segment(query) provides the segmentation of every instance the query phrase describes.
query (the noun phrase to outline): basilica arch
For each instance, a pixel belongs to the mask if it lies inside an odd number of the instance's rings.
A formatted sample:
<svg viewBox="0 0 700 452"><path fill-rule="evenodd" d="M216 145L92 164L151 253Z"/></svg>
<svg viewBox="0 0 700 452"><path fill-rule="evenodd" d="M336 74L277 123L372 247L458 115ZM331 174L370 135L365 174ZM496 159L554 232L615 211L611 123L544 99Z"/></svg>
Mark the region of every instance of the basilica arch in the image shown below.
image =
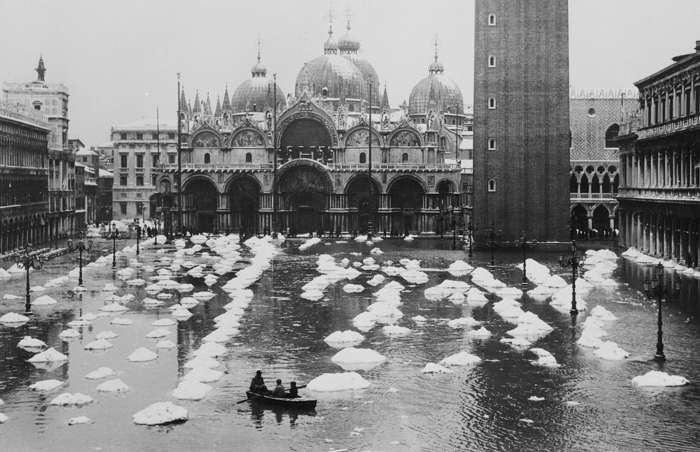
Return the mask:
<svg viewBox="0 0 700 452"><path fill-rule="evenodd" d="M403 235L417 231L419 227L418 221L419 217L419 213L422 208L423 196L426 191L421 179L408 175L402 175L393 179L387 189L391 201L392 215L392 231Z"/></svg>
<svg viewBox="0 0 700 452"><path fill-rule="evenodd" d="M261 188L259 181L250 175L244 174L240 174L232 177L227 184L226 191L229 201L230 217L229 228L245 235L249 235L254 234L259 231L258 216L259 203Z"/></svg>
<svg viewBox="0 0 700 452"><path fill-rule="evenodd" d="M350 179L346 185L345 192L347 199L347 205L350 211L349 226L349 230L355 230L363 234L375 229L374 225L378 225L378 218L377 214L379 205L379 199L381 191L381 187L376 180L365 173L354 176Z"/></svg>
<svg viewBox="0 0 700 452"><path fill-rule="evenodd" d="M287 228L296 233L316 232L327 228L328 219L326 218L327 202L328 197L332 192L333 187L331 179L324 166L312 160L304 159L298 159L285 164L278 169L277 191L281 222L283 230Z"/></svg>
<svg viewBox="0 0 700 452"><path fill-rule="evenodd" d="M183 220L185 226L193 232L199 233L204 232L214 232L217 228L217 212L219 193L215 182L210 178L206 176L195 176L188 179L183 186L183 213L185 217Z"/></svg>

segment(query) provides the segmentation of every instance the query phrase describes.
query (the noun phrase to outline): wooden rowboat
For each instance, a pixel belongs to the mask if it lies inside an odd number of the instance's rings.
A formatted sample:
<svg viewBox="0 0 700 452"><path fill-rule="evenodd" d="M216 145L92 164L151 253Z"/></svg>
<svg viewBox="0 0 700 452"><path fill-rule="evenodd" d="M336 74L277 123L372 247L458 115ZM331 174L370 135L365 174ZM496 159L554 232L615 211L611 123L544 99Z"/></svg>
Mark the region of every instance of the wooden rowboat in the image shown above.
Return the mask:
<svg viewBox="0 0 700 452"><path fill-rule="evenodd" d="M300 397L298 398L284 398L274 397L270 395L265 395L247 391L246 394L249 401L256 402L272 406L276 406L288 409L307 410L314 410L318 400Z"/></svg>

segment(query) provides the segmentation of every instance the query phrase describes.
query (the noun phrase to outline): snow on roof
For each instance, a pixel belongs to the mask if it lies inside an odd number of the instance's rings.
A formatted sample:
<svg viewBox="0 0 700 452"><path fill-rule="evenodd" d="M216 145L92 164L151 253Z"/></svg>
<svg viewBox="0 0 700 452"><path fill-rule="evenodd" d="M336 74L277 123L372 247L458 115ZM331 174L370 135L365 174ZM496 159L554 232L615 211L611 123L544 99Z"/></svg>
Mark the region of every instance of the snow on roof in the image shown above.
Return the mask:
<svg viewBox="0 0 700 452"><path fill-rule="evenodd" d="M175 130L177 126L175 126L170 123L162 121L157 121L156 118L142 118L142 119L129 123L118 125L113 127L113 130L123 130L127 131L136 130L141 130L154 131L158 129L158 127L161 131L168 130Z"/></svg>
<svg viewBox="0 0 700 452"><path fill-rule="evenodd" d="M460 150L473 150L473 135L469 135L465 136L463 135L462 139L459 146Z"/></svg>
<svg viewBox="0 0 700 452"><path fill-rule="evenodd" d="M99 177L113 177L113 173L110 172L101 168L99 170Z"/></svg>
<svg viewBox="0 0 700 452"><path fill-rule="evenodd" d="M91 150L83 148L75 153L78 156L95 156L99 155L95 152Z"/></svg>

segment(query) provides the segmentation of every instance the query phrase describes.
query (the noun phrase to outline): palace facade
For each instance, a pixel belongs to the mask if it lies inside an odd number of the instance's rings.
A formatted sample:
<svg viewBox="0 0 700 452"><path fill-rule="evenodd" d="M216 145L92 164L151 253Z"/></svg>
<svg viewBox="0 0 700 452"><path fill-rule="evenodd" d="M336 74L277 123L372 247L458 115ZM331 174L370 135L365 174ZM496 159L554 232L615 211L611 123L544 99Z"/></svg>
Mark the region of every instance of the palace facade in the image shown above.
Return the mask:
<svg viewBox="0 0 700 452"><path fill-rule="evenodd" d="M188 102L183 92L180 102L183 227L195 231L241 231L249 233L271 231L343 233L369 231L388 234L437 233L464 225L469 212L461 182L462 172L458 157L462 136L470 125L459 87L448 78L436 52L425 77L416 84L407 103L398 108L390 108L386 86L380 91L379 77L371 64L359 54L360 43L352 34L349 22L346 32L336 40L331 26L321 55L303 64L297 76L294 92L286 96L262 64L259 51L257 63L251 68L251 78L242 82L229 98L228 88L213 108L209 95L202 101L197 93L193 103ZM156 175L157 192L151 197L151 204L166 226L176 221L177 162L161 158Z"/></svg>
<svg viewBox="0 0 700 452"><path fill-rule="evenodd" d="M696 41L695 52L674 57L672 64L635 83L639 91L639 116L625 124L620 139L620 163L624 175L618 196L621 228L620 245L627 247L633 246L650 255L684 264L690 267L698 267L700 251L700 41Z"/></svg>

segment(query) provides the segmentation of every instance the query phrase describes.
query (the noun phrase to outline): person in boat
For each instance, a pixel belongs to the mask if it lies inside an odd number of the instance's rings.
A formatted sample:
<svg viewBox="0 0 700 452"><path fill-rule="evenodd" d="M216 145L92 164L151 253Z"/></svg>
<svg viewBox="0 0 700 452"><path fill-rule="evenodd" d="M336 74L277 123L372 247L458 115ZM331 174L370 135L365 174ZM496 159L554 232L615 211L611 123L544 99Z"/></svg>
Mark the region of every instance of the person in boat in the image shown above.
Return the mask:
<svg viewBox="0 0 700 452"><path fill-rule="evenodd" d="M292 381L290 384L290 388L288 394L288 398L299 398L297 385L295 381Z"/></svg>
<svg viewBox="0 0 700 452"><path fill-rule="evenodd" d="M251 381L249 391L260 394L264 394L269 392L265 384L262 375L262 373L259 369Z"/></svg>
<svg viewBox="0 0 700 452"><path fill-rule="evenodd" d="M276 386L272 393L273 398L274 397L286 397L286 391L283 385L282 384L282 380L277 378L276 382Z"/></svg>

